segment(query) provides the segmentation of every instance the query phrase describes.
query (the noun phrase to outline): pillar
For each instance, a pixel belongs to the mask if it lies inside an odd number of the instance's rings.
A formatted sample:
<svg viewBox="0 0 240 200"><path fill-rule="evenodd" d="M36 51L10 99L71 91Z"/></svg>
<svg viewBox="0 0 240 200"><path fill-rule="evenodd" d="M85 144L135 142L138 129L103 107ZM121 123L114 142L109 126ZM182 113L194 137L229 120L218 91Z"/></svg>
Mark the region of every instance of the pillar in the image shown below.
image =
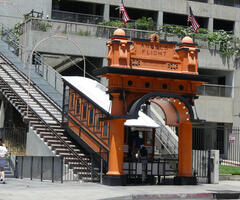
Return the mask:
<svg viewBox="0 0 240 200"><path fill-rule="evenodd" d="M103 179L103 184L108 185L125 185L126 183L126 178L124 175L123 170L124 148L124 125L125 119L119 118L117 118L110 121L110 145L109 156L108 167L108 171L106 175ZM119 115L123 114L124 108L123 100L121 99L120 94L121 93L113 93L111 94L112 98L112 109L111 113L113 117Z"/></svg>
<svg viewBox="0 0 240 200"><path fill-rule="evenodd" d="M240 37L240 21L235 21L234 26L234 34L235 36ZM240 14L239 15L240 17Z"/></svg>
<svg viewBox="0 0 240 200"><path fill-rule="evenodd" d="M103 15L104 17L104 21L110 21L110 17L109 16L110 12L110 8L109 4L104 4L104 11Z"/></svg>
<svg viewBox="0 0 240 200"><path fill-rule="evenodd" d="M208 30L213 31L213 23L214 25L213 21L213 17L212 17L214 13L213 13L215 10L213 6L214 6L214 0L208 0L208 4L211 4L209 5L211 9L209 9L210 11L210 16L208 20Z"/></svg>
<svg viewBox="0 0 240 200"><path fill-rule="evenodd" d="M213 18L211 16L208 21L208 30L213 31Z"/></svg>
<svg viewBox="0 0 240 200"><path fill-rule="evenodd" d="M192 168L192 124L188 122L184 123L180 123L179 125L179 129L178 138L179 138L178 145L178 173L176 177L174 179L175 184L184 185L193 185L197 183L196 178L197 177L193 177Z"/></svg>
<svg viewBox="0 0 240 200"><path fill-rule="evenodd" d="M162 24L163 26L163 11L159 11L158 14L157 25L159 28Z"/></svg>

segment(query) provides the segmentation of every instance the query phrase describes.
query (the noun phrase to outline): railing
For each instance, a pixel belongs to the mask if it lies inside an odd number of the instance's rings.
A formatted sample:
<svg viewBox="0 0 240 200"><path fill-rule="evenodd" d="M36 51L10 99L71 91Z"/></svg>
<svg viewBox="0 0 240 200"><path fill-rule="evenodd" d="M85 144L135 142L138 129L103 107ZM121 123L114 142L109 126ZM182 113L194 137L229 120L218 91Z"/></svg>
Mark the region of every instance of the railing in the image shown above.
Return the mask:
<svg viewBox="0 0 240 200"><path fill-rule="evenodd" d="M38 31L47 32L55 34L66 34L83 36L99 38L110 38L113 34L117 27L114 27L101 25L82 23L66 22L66 21L43 19L31 18L26 22L28 26L31 30ZM127 36L131 38L135 38L148 39L151 34L156 33L156 31L151 31L135 29L131 28L123 28L125 31ZM157 30L160 34L160 39L163 40L181 42L182 38L181 38L175 34L171 33L165 27ZM207 49L211 49L220 50L218 45L213 46L206 39L200 38L195 37L193 42L196 42L200 48ZM232 40L232 47L235 48L237 40Z"/></svg>
<svg viewBox="0 0 240 200"><path fill-rule="evenodd" d="M168 152L169 153L173 155L178 153L178 141L177 136L174 137L173 135L167 127L162 122L159 118L160 117L158 112L155 110L155 106L154 108L151 106L149 111L150 115L157 123L161 125L160 127L156 129L156 135L159 140L160 140L161 144L165 147Z"/></svg>
<svg viewBox="0 0 240 200"><path fill-rule="evenodd" d="M63 93L63 86L62 75L55 70L50 66L43 61L42 57L38 52L34 52L34 60L35 72L36 72L45 80L52 86L61 94Z"/></svg>
<svg viewBox="0 0 240 200"><path fill-rule="evenodd" d="M94 15L79 13L71 12L56 10L52 10L52 19L66 21L78 22L92 24L99 24L97 23L104 21L103 16L98 15Z"/></svg>
<svg viewBox="0 0 240 200"><path fill-rule="evenodd" d="M143 174L146 174L146 179L145 183L156 184L167 184L167 180L166 182L167 177L171 177L172 179L171 181L173 182L173 177L176 176L178 170L177 167L178 160L176 156L175 158L168 158L152 159L148 159L147 164L146 162L144 167L144 163L141 163L141 161L137 159L126 159L124 163L124 167L123 170L127 177L127 184L142 184L142 178ZM157 180L154 179L157 178Z"/></svg>
<svg viewBox="0 0 240 200"><path fill-rule="evenodd" d="M41 56L38 52L34 51L33 62L33 66L35 67L35 71L47 81L52 86L53 86L61 95L63 91L63 87L62 76L50 66L44 62ZM6 28L2 23L1 26L1 39L8 44L10 50L18 56L23 60L24 58L24 47L18 43L19 39L19 37L12 33L10 29ZM29 56L31 53L31 51L27 51L26 54L28 56L27 61L28 64L29 62Z"/></svg>
<svg viewBox="0 0 240 200"><path fill-rule="evenodd" d="M108 38L112 37L113 33L116 29L116 27L107 26L92 24L80 23L76 23L57 20L52 20L40 19L32 18L27 21L28 28L29 26L32 30L39 31L43 31L53 33L59 33L76 35L83 36L103 38ZM131 38L143 38L148 39L150 34L154 33L154 31L146 31L134 29L124 29L127 35ZM44 28L48 23L48 28L43 30L43 24L45 24Z"/></svg>
<svg viewBox="0 0 240 200"><path fill-rule="evenodd" d="M15 165L14 172L14 176L17 178L22 178L20 179L26 178L35 179L39 179L42 181L47 180L51 180L52 182L57 181L61 181L62 184L64 180L71 180L71 176L68 170L64 165L64 160L62 157L48 156L16 156L15 158L15 162L13 162Z"/></svg>
<svg viewBox="0 0 240 200"><path fill-rule="evenodd" d="M209 96L228 97L232 97L233 87L231 86L222 85L208 84L204 84L204 85L197 87L197 91L198 95Z"/></svg>

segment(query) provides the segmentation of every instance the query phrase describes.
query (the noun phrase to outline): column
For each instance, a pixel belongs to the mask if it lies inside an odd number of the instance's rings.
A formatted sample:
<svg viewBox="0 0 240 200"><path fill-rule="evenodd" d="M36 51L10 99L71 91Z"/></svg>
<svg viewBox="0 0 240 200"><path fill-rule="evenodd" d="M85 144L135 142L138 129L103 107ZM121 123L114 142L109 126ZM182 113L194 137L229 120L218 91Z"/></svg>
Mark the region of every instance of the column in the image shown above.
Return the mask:
<svg viewBox="0 0 240 200"><path fill-rule="evenodd" d="M178 173L176 177L174 179L175 184L182 185L193 185L197 183L196 178L197 177L193 177L192 170L192 124L188 122L184 123L180 123L179 125L179 129L178 138L179 138L178 143Z"/></svg>
<svg viewBox="0 0 240 200"><path fill-rule="evenodd" d="M108 167L108 171L106 175L103 179L103 184L108 185L125 185L126 183L126 179L123 173L123 169L124 147L124 125L125 119L121 119L117 118L110 121L110 143L109 156ZM115 93L111 93L112 99L112 105L111 114L114 118L114 116L118 116L124 114L124 106L123 101L120 97L120 93L118 92L113 92Z"/></svg>
<svg viewBox="0 0 240 200"><path fill-rule="evenodd" d="M213 31L213 18L211 16L208 20L208 30Z"/></svg>
<svg viewBox="0 0 240 200"><path fill-rule="evenodd" d="M234 34L235 36L240 37L240 21L235 21L234 26ZM240 16L240 15L239 14L239 16ZM238 17L238 19L239 19L239 18Z"/></svg>
<svg viewBox="0 0 240 200"><path fill-rule="evenodd" d="M213 8L214 0L208 0L208 4L210 4L211 9L208 10L211 12L209 16L208 25L208 30L213 31L213 16L212 18L214 10L213 11L214 6Z"/></svg>
<svg viewBox="0 0 240 200"><path fill-rule="evenodd" d="M110 5L106 3L105 5L104 3L104 14L103 18L104 16L104 21L110 21L110 15L109 17L110 13Z"/></svg>
<svg viewBox="0 0 240 200"><path fill-rule="evenodd" d="M159 26L163 25L163 11L159 11L158 13L157 26L159 29Z"/></svg>

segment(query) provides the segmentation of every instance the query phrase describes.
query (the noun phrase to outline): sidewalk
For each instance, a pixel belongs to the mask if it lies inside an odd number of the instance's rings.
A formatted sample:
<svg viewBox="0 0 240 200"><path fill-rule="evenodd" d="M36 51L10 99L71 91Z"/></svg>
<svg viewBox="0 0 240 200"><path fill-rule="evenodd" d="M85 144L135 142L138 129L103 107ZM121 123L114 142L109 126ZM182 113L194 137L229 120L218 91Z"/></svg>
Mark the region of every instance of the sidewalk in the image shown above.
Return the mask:
<svg viewBox="0 0 240 200"><path fill-rule="evenodd" d="M240 195L240 181L222 181L218 184L204 184L189 186L158 185L150 186L107 186L99 184L74 182L52 183L47 181L41 182L39 180L19 179L11 178L7 179L7 184L0 184L0 199L7 200L47 200L51 199L64 200L95 200L100 199L111 200L140 200L147 199L151 200L162 199L213 199L217 195L221 195L220 198L224 199L228 198L233 199L239 199Z"/></svg>

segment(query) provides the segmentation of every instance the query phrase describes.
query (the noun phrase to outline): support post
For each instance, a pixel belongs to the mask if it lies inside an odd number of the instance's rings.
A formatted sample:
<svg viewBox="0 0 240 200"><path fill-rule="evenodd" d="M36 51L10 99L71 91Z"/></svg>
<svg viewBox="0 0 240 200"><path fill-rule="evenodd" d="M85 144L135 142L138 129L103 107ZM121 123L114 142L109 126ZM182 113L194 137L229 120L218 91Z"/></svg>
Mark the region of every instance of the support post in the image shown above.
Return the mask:
<svg viewBox="0 0 240 200"><path fill-rule="evenodd" d="M108 170L107 175L103 177L103 184L108 185L124 185L126 184L125 177L123 171L123 161L124 153L123 149L124 145L124 125L125 119L119 118L110 121L110 148L109 155ZM124 105L122 100L120 97L120 93L115 93L111 94L113 98L112 101L112 112L111 112L113 116L120 115L122 114L124 109Z"/></svg>
<svg viewBox="0 0 240 200"><path fill-rule="evenodd" d="M174 183L178 185L195 185L197 182L196 177L193 176L192 169L192 124L188 122L186 123L180 123L179 126L179 133L178 135L179 139L178 146L178 173L177 175L174 179Z"/></svg>

